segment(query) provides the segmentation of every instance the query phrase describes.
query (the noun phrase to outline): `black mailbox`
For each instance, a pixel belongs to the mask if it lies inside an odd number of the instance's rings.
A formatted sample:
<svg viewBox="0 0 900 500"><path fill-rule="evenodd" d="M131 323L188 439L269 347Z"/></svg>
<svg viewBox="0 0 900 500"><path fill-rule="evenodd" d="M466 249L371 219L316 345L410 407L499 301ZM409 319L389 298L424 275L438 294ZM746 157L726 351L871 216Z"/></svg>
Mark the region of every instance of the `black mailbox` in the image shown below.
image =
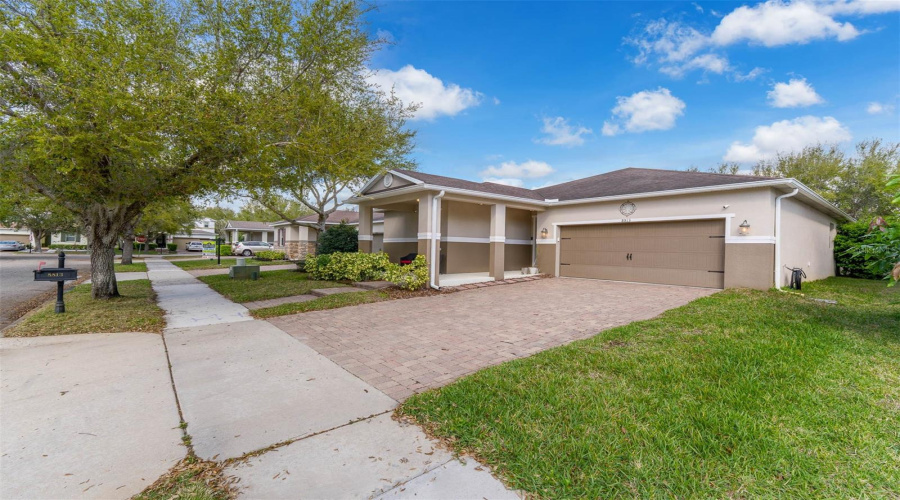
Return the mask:
<svg viewBox="0 0 900 500"><path fill-rule="evenodd" d="M34 270L34 281L48 281L53 282L72 281L77 280L77 270L69 268L46 268L38 270Z"/></svg>
<svg viewBox="0 0 900 500"><path fill-rule="evenodd" d="M33 270L35 281L57 282L57 300L55 308L55 313L61 313L65 312L65 306L63 296L63 290L64 282L77 280L77 269L64 268L65 262L65 253L61 252L58 257L58 268L48 268Z"/></svg>

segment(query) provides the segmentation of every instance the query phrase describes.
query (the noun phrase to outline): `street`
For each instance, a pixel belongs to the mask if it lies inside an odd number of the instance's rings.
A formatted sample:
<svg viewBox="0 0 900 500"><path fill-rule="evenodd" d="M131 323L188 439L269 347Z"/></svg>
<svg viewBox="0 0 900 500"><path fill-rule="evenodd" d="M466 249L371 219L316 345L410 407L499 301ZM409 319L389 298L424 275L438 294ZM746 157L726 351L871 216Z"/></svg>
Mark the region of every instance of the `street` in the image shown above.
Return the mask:
<svg viewBox="0 0 900 500"><path fill-rule="evenodd" d="M13 321L17 311L30 302L46 294L48 299L56 288L56 284L51 282L35 282L31 271L37 268L40 261L46 262L45 267L56 267L58 256L54 253L31 254L20 252L2 252L0 256L0 332ZM82 254L69 254L66 260L66 267L79 269L79 278L86 276L90 268L89 256Z"/></svg>

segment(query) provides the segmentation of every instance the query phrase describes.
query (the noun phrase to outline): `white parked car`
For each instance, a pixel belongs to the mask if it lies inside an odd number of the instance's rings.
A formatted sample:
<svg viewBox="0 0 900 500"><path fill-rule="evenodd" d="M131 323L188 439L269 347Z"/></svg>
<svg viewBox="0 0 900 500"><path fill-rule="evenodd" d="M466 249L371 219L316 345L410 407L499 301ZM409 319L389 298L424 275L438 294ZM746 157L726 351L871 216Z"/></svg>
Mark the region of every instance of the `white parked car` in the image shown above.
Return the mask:
<svg viewBox="0 0 900 500"><path fill-rule="evenodd" d="M251 256L261 251L268 251L274 249L274 244L260 241L245 241L237 244L233 249L234 255Z"/></svg>
<svg viewBox="0 0 900 500"><path fill-rule="evenodd" d="M20 251L26 248L23 244L17 241L0 241L0 251Z"/></svg>
<svg viewBox="0 0 900 500"><path fill-rule="evenodd" d="M187 243L186 244L186 250L189 251L203 251L203 243L199 241L191 241Z"/></svg>

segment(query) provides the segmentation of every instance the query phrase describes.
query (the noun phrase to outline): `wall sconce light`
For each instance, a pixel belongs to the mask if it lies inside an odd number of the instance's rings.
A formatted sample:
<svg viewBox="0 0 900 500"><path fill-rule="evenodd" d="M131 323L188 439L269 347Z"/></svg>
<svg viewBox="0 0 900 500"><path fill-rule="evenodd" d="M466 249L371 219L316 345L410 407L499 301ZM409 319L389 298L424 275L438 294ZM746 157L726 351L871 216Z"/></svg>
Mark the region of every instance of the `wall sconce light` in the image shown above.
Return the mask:
<svg viewBox="0 0 900 500"><path fill-rule="evenodd" d="M744 236L749 235L750 229L750 225L747 220L745 220L740 224L739 229L739 235Z"/></svg>
<svg viewBox="0 0 900 500"><path fill-rule="evenodd" d="M547 228L542 228L541 233L540 231L541 237L541 238L545 239L548 237L549 233Z"/></svg>

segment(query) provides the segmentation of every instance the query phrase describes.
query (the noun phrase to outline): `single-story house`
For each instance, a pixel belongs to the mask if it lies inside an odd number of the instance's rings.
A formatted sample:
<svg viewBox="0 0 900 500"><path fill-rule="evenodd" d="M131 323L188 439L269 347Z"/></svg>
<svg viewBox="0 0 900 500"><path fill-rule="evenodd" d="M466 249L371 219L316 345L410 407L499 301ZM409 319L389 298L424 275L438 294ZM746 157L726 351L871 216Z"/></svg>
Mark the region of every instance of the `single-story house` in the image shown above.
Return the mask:
<svg viewBox="0 0 900 500"><path fill-rule="evenodd" d="M318 214L314 214L291 220L283 220L272 224L276 231L275 236L275 249L284 251L287 258L293 260L303 260L309 255L315 254L318 237ZM329 215L325 222L326 228L343 223L354 226L359 225L359 212L347 210L336 210ZM383 214L376 212L371 220L368 234L372 236L372 247L376 252L382 250L383 228Z"/></svg>
<svg viewBox="0 0 900 500"><path fill-rule="evenodd" d="M87 236L81 233L80 231L73 229L74 230L52 233L51 236L51 245L61 244L68 245L82 245L86 246L88 243Z"/></svg>
<svg viewBox="0 0 900 500"><path fill-rule="evenodd" d="M0 240L5 241L16 241L23 244L29 244L31 241L31 233L29 228L22 228L8 227L0 224Z"/></svg>
<svg viewBox="0 0 900 500"><path fill-rule="evenodd" d="M238 221L228 220L224 230L230 244L240 241L243 235L243 241L251 241L274 242L275 238L275 230L272 223L253 221Z"/></svg>
<svg viewBox="0 0 900 500"><path fill-rule="evenodd" d="M188 230L167 236L166 243L177 245L178 250L185 250L188 243L192 241L202 241L200 242L214 241L217 237L215 229L215 220L211 218L199 218L194 223L194 227Z"/></svg>
<svg viewBox="0 0 900 500"><path fill-rule="evenodd" d="M761 289L788 284L791 268L802 268L811 281L834 275L833 241L838 223L853 219L795 179L634 168L628 168L537 189L527 189L486 182L482 183L412 171L396 170L374 177L348 202L359 205L359 251L374 251L373 223L375 210L383 213L383 248L393 262L410 252L424 255L429 263L432 284L436 286L485 281L520 275L522 268L533 267L552 276L718 288L745 287Z"/></svg>

